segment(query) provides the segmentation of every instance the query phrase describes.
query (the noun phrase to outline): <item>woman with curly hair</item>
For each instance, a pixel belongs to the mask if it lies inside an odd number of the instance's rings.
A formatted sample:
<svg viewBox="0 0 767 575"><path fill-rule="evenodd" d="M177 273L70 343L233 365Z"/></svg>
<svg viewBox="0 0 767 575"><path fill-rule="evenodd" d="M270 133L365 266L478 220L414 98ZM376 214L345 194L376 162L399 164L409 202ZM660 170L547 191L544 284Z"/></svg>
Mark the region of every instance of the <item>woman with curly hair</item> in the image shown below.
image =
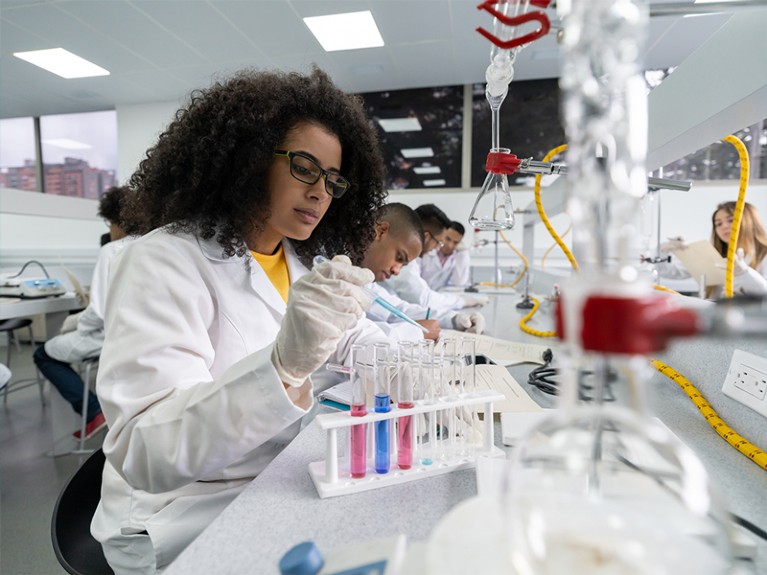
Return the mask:
<svg viewBox="0 0 767 575"><path fill-rule="evenodd" d="M374 280L372 273L355 266L373 237L375 211L384 203L383 166L375 135L357 98L341 92L323 72L316 69L310 74L246 71L194 94L150 150L129 183L136 190L128 210L127 232L143 236L125 249L115 261L106 316L107 333L100 363L97 391L109 428L104 444L106 458L100 503L91 527L115 573L155 573L171 562L298 433L301 420L313 403L311 374L328 360L346 364L350 344L388 341L376 326L364 318L365 296L359 287ZM333 257L309 270L314 255Z"/></svg>

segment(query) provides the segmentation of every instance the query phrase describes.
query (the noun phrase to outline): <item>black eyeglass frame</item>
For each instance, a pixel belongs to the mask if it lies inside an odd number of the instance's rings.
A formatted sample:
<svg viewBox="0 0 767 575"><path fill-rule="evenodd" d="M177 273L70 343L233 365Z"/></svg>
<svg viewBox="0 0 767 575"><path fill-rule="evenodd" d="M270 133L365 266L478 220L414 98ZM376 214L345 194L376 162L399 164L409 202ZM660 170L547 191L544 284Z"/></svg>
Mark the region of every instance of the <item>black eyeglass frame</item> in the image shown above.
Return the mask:
<svg viewBox="0 0 767 575"><path fill-rule="evenodd" d="M331 172L324 169L312 158L303 153L276 149L272 152L276 156L288 157L291 176L300 182L311 185L316 184L320 178L324 178L325 182L325 191L332 197L337 199L343 196L351 187L351 183L345 178L337 172ZM299 157L309 162L319 170L319 173L314 180L304 179L296 175L294 168L294 157ZM327 177L332 175L337 181L332 181ZM339 189L339 184L346 186Z"/></svg>

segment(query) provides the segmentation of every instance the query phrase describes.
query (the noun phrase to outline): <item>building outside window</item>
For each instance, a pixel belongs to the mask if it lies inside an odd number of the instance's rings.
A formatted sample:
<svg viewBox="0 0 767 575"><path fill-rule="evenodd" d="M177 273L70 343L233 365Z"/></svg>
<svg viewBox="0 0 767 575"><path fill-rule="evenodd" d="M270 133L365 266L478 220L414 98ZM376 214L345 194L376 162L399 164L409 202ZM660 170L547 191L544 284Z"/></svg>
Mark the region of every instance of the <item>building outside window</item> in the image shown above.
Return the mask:
<svg viewBox="0 0 767 575"><path fill-rule="evenodd" d="M40 187L37 178L37 171L35 147L35 133L34 120L31 116L22 118L0 119L0 187L28 191L39 191Z"/></svg>

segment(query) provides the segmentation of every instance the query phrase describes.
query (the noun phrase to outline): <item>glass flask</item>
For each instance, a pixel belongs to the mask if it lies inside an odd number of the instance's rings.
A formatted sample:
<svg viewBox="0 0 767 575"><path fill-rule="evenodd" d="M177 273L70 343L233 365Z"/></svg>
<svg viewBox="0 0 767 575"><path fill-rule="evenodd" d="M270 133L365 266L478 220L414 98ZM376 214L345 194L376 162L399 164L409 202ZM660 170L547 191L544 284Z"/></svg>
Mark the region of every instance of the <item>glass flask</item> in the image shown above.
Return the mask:
<svg viewBox="0 0 767 575"><path fill-rule="evenodd" d="M577 381L565 382L564 407L530 431L514 451L505 482L503 496L512 562L518 575L580 574L599 575L675 575L681 573L721 575L734 573L728 517L721 500L697 456L662 425L643 413L641 398L642 381L651 368L644 357L606 358L591 356L595 382L591 404L576 403ZM628 405L607 405L601 400L605 383L615 378L615 395Z"/></svg>
<svg viewBox="0 0 767 575"><path fill-rule="evenodd" d="M487 175L480 193L476 200L469 217L470 224L477 229L499 231L513 229L515 221L507 173L495 173L491 170ZM511 153L508 148L493 148L490 153Z"/></svg>

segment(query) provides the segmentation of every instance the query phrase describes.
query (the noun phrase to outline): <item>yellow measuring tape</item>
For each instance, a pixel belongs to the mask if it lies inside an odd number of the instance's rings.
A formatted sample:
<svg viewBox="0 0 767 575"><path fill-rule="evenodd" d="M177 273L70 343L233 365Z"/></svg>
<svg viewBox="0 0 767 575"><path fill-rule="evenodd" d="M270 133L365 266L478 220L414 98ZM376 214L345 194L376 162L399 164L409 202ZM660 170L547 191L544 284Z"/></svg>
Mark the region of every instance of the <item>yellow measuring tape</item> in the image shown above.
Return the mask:
<svg viewBox="0 0 767 575"><path fill-rule="evenodd" d="M713 429L732 446L762 468L767 470L767 453L741 436L724 422L692 383L678 372L666 364L657 360L652 360L651 364L661 373L676 382L690 398Z"/></svg>

